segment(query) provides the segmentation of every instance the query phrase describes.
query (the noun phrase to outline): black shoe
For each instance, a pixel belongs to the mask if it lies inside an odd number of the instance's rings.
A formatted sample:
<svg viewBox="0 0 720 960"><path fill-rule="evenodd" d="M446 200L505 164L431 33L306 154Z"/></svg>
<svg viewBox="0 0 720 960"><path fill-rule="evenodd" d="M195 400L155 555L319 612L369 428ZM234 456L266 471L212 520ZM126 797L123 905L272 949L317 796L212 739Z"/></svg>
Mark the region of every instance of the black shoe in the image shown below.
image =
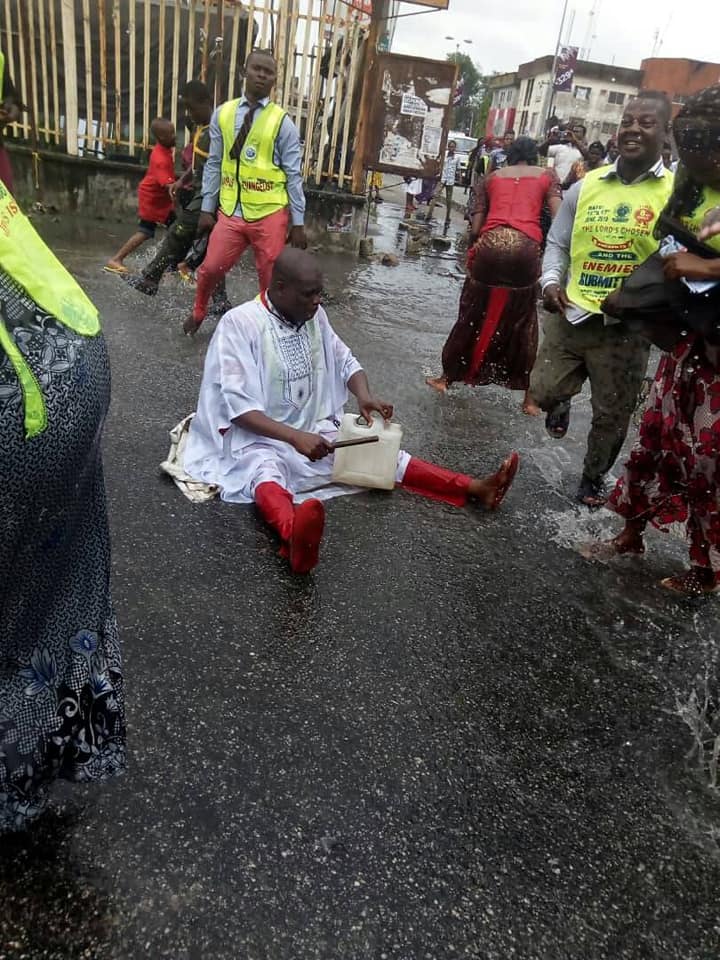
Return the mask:
<svg viewBox="0 0 720 960"><path fill-rule="evenodd" d="M213 301L210 306L207 316L214 319L217 318L221 318L222 316L233 308L230 300L226 298L218 301Z"/></svg>
<svg viewBox="0 0 720 960"><path fill-rule="evenodd" d="M139 292L148 296L156 296L159 284L140 275L138 276L122 276L127 284Z"/></svg>
<svg viewBox="0 0 720 960"><path fill-rule="evenodd" d="M546 414L545 427L549 436L555 439L561 439L565 437L569 426L571 405L570 400L564 400L559 402Z"/></svg>
<svg viewBox="0 0 720 960"><path fill-rule="evenodd" d="M583 474L577 493L576 498L577 502L591 509L597 509L605 505L607 498L604 479L592 480Z"/></svg>

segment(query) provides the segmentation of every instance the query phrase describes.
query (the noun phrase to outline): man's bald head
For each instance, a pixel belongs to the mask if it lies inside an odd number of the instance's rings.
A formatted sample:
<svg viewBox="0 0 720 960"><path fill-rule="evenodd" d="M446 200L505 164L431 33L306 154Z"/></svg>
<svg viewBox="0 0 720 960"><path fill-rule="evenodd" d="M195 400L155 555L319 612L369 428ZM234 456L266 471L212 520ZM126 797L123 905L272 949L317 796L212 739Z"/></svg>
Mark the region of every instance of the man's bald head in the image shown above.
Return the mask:
<svg viewBox="0 0 720 960"><path fill-rule="evenodd" d="M269 291L272 302L283 315L293 322L299 324L305 323L313 317L321 301L323 280L319 262L313 254L299 248L285 247L275 262Z"/></svg>
<svg viewBox="0 0 720 960"><path fill-rule="evenodd" d="M275 262L272 276L274 281L277 277L287 282L301 282L313 276L321 276L321 271L318 259L315 255L303 249L286 246L281 252Z"/></svg>

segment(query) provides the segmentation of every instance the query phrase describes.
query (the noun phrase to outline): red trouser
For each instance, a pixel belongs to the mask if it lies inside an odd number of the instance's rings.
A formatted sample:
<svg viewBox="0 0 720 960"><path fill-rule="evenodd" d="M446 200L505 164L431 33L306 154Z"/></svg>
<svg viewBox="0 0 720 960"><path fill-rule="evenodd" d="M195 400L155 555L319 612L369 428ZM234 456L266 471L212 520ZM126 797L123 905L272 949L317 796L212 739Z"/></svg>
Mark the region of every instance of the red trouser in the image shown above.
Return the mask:
<svg viewBox="0 0 720 960"><path fill-rule="evenodd" d="M0 146L0 180L11 193L13 190L13 178L9 155L4 147Z"/></svg>
<svg viewBox="0 0 720 960"><path fill-rule="evenodd" d="M467 501L470 477L452 472L414 457L410 459L401 487L411 492L458 507L464 506ZM264 482L255 489L255 502L265 521L273 527L285 543L289 541L292 533L294 516L293 498L291 493L275 482Z"/></svg>
<svg viewBox="0 0 720 960"><path fill-rule="evenodd" d="M197 274L196 295L193 310L193 318L199 323L205 318L210 298L217 284L238 261L249 245L253 249L260 290L264 292L269 286L274 263L286 244L289 221L289 209L285 208L258 221L248 222L239 217L229 217L219 210L217 223L211 233L205 258Z"/></svg>

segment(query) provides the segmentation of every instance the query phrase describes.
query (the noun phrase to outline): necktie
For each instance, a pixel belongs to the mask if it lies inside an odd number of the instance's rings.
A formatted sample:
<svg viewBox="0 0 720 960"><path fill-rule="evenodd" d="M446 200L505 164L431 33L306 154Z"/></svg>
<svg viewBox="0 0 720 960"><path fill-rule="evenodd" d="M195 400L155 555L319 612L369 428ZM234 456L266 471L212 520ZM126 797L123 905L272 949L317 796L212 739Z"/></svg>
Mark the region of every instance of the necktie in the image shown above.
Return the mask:
<svg viewBox="0 0 720 960"><path fill-rule="evenodd" d="M258 107L249 107L230 151L230 156L232 159L239 160L241 155L242 149L252 126L255 112Z"/></svg>

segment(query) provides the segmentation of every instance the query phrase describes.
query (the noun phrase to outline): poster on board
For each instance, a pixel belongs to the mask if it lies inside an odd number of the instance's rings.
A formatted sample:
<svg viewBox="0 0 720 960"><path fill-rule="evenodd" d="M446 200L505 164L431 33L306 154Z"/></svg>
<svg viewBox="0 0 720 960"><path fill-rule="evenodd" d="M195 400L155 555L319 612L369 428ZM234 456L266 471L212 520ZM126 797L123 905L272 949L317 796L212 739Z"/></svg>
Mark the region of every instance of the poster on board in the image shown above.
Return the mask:
<svg viewBox="0 0 720 960"><path fill-rule="evenodd" d="M363 160L366 169L417 177L434 175L438 170L447 139L451 107L456 80L457 69L454 63L383 53L376 60L370 80L370 113L367 138Z"/></svg>

